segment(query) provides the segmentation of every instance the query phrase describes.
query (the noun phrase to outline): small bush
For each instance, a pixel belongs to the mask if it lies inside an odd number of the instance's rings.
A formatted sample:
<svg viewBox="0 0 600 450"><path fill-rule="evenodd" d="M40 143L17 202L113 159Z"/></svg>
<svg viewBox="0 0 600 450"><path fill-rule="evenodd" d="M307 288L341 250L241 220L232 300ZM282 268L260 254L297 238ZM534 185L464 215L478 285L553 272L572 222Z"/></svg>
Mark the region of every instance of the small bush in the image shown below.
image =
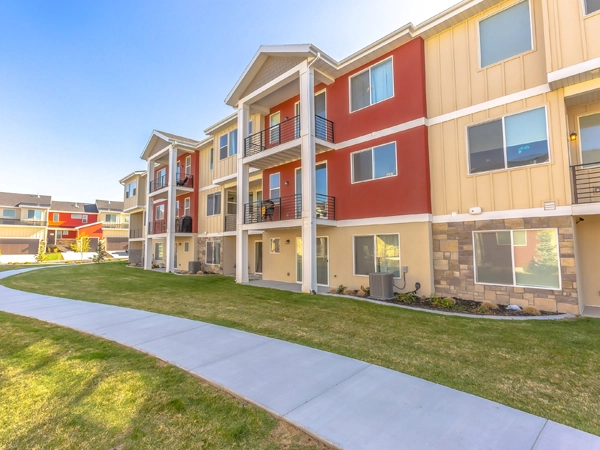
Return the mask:
<svg viewBox="0 0 600 450"><path fill-rule="evenodd" d="M487 310L495 310L499 309L498 305L489 301L484 301L483 303L482 301L481 307Z"/></svg>
<svg viewBox="0 0 600 450"><path fill-rule="evenodd" d="M367 287L361 286L360 289L364 293L366 297L370 296L370 288L368 285Z"/></svg>
<svg viewBox="0 0 600 450"><path fill-rule="evenodd" d="M451 309L456 303L457 302L453 299L448 297L449 298L438 298L436 297L431 303L436 306L441 307L447 309Z"/></svg>
<svg viewBox="0 0 600 450"><path fill-rule="evenodd" d="M541 315L541 313L538 308L537 308L533 306L527 306L523 308L523 312L524 312L531 315L537 316Z"/></svg>
<svg viewBox="0 0 600 450"><path fill-rule="evenodd" d="M357 291L348 289L345 289L343 292L344 295L356 295L357 293Z"/></svg>
<svg viewBox="0 0 600 450"><path fill-rule="evenodd" d="M417 297L414 293L410 292L411 293L400 293L396 294L396 299L402 303L409 304L413 303L417 301Z"/></svg>
<svg viewBox="0 0 600 450"><path fill-rule="evenodd" d="M345 286L341 284L341 285L338 286L336 290L337 292L337 294L343 294L344 292L347 288L347 286Z"/></svg>

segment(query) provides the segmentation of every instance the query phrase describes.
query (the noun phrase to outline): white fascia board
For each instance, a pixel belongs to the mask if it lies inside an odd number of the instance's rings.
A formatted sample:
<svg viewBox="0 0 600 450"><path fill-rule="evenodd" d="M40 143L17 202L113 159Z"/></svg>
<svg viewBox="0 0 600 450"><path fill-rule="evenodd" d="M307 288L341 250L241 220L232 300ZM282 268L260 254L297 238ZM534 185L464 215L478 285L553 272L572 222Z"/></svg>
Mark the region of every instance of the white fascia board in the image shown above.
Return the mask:
<svg viewBox="0 0 600 450"><path fill-rule="evenodd" d="M144 174L147 172L144 170L140 170L142 171L135 171L127 175L121 179L119 181L120 184L124 184L126 180L127 180L135 176L139 176Z"/></svg>
<svg viewBox="0 0 600 450"><path fill-rule="evenodd" d="M432 215L428 213L421 214L412 214L392 216L374 217L360 219L336 220L336 227L342 227L368 226L377 225L388 225L408 223L424 223L432 221Z"/></svg>
<svg viewBox="0 0 600 450"><path fill-rule="evenodd" d="M570 77L578 75L596 69L600 68L600 57L591 59L581 63L566 67L562 69L552 72L548 73L548 82L553 83L564 79Z"/></svg>
<svg viewBox="0 0 600 450"><path fill-rule="evenodd" d="M237 110L235 112L223 119L205 129L203 133L210 135L214 134L221 129L225 128L237 123ZM207 140L212 138L210 136Z"/></svg>

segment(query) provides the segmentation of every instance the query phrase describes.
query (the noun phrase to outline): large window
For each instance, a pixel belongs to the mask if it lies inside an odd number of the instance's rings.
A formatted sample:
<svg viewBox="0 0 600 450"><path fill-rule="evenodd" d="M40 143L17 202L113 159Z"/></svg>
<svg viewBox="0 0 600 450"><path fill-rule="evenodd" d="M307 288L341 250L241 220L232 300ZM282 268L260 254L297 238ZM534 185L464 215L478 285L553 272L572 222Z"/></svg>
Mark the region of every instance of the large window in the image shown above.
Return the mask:
<svg viewBox="0 0 600 450"><path fill-rule="evenodd" d="M127 184L126 187L126 198L128 198L132 197L136 195L137 187L137 181L133 181L133 182Z"/></svg>
<svg viewBox="0 0 600 450"><path fill-rule="evenodd" d="M28 219L33 220L42 220L42 215L43 215L41 210L28 210L27 217Z"/></svg>
<svg viewBox="0 0 600 450"><path fill-rule="evenodd" d="M350 82L351 112L353 112L392 97L394 95L393 82L393 72L392 59L389 58L351 77Z"/></svg>
<svg viewBox="0 0 600 450"><path fill-rule="evenodd" d="M396 148L395 142L357 152L351 154L351 159L352 181L354 183L393 176L397 175Z"/></svg>
<svg viewBox="0 0 600 450"><path fill-rule="evenodd" d="M273 199L280 198L280 173L274 173L276 174L271 174L269 177L270 197L268 198Z"/></svg>
<svg viewBox="0 0 600 450"><path fill-rule="evenodd" d="M515 286L536 287L550 289L560 289L560 270L559 261L558 238L556 229L529 229L482 232L474 232L475 271L477 283Z"/></svg>
<svg viewBox="0 0 600 450"><path fill-rule="evenodd" d="M358 236L354 236L354 271L355 275L366 275L377 272L392 272L396 278L400 278L400 265L399 234L380 234L382 235Z"/></svg>
<svg viewBox="0 0 600 450"><path fill-rule="evenodd" d="M238 134L238 130L236 129L229 133L229 156L232 156L237 154Z"/></svg>
<svg viewBox="0 0 600 450"><path fill-rule="evenodd" d="M600 0L584 0L585 6L585 14L588 15L598 11L600 11Z"/></svg>
<svg viewBox="0 0 600 450"><path fill-rule="evenodd" d="M206 211L207 216L217 215L221 214L221 192L216 192L207 196L207 213Z"/></svg>
<svg viewBox="0 0 600 450"><path fill-rule="evenodd" d="M206 264L215 265L219 265L220 263L221 243L214 241L209 241L206 245Z"/></svg>
<svg viewBox="0 0 600 450"><path fill-rule="evenodd" d="M468 127L469 174L516 167L547 162L549 158L549 148L548 144L546 111L544 107L508 116L481 124Z"/></svg>
<svg viewBox="0 0 600 450"><path fill-rule="evenodd" d="M583 164L600 162L600 113L596 114L579 117L580 140L582 161Z"/></svg>
<svg viewBox="0 0 600 450"><path fill-rule="evenodd" d="M526 0L491 16L479 22L480 54L481 67L483 68L501 61L528 51L532 49L532 34L529 5L529 1Z"/></svg>
<svg viewBox="0 0 600 450"><path fill-rule="evenodd" d="M8 218L16 218L16 210L12 209L4 209L2 213L2 216Z"/></svg>
<svg viewBox="0 0 600 450"><path fill-rule="evenodd" d="M221 160L227 158L228 154L228 134L225 134L219 137L219 159Z"/></svg>

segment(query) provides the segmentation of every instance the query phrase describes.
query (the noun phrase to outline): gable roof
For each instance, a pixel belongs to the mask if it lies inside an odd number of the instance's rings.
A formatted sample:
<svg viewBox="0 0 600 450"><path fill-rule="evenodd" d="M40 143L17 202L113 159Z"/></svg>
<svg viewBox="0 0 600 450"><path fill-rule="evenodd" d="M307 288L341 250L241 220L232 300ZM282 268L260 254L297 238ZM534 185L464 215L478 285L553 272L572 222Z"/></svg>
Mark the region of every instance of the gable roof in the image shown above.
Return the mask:
<svg viewBox="0 0 600 450"><path fill-rule="evenodd" d="M100 200L96 200L96 206L99 211L118 212L122 212L124 208L124 202L120 201Z"/></svg>
<svg viewBox="0 0 600 450"><path fill-rule="evenodd" d="M64 212L81 213L98 213L98 210L95 204L89 204L77 202L61 201L52 201L50 209L52 211Z"/></svg>
<svg viewBox="0 0 600 450"><path fill-rule="evenodd" d="M196 140L165 132L154 129L140 157L141 159L146 160L148 159L152 150L156 144L158 140L162 140L168 144L177 144L186 146L190 147L194 147L199 146L200 142Z"/></svg>
<svg viewBox="0 0 600 450"><path fill-rule="evenodd" d="M29 206L43 208L50 208L51 202L51 196L46 195L42 195L0 192L0 206L13 207Z"/></svg>

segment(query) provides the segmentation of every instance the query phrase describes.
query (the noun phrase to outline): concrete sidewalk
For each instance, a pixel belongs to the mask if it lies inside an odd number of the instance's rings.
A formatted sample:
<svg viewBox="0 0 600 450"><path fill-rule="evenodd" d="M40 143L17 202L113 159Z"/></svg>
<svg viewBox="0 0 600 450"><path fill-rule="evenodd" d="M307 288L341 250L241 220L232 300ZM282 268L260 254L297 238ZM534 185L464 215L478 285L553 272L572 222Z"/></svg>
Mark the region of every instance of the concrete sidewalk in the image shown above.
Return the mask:
<svg viewBox="0 0 600 450"><path fill-rule="evenodd" d="M371 364L299 345L206 323L143 311L22 292L0 286L0 310L80 330L129 346L160 358L195 374L279 416L331 444L346 449L463 450L467 449L546 450L600 450L600 437L593 435L465 393ZM22 271L0 272L1 279Z"/></svg>

